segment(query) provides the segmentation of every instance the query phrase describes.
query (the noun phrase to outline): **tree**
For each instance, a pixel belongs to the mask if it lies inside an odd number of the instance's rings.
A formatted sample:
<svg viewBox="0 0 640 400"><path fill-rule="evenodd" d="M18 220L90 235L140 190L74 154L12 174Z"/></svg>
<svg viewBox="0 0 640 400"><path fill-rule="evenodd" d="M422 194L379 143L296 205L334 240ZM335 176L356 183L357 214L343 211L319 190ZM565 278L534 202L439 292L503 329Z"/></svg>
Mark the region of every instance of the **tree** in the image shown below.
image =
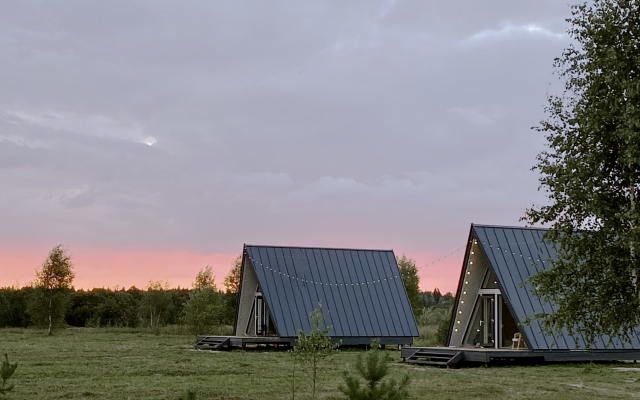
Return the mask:
<svg viewBox="0 0 640 400"><path fill-rule="evenodd" d="M189 300L185 305L184 311L185 315L185 321L189 328L192 334L196 335L205 334L212 334L215 327L221 325L223 301L220 294L210 287L204 287L204 288L191 291Z"/></svg>
<svg viewBox="0 0 640 400"><path fill-rule="evenodd" d="M640 214L638 210L640 170L640 15L638 2L633 0L595 0L591 3L573 6L568 31L575 44L567 48L554 64L564 85L563 94L548 97L547 116L535 130L546 134L548 149L540 153L533 169L540 172L540 189L548 192L548 205L530 207L523 219L532 224L538 223L551 225L544 238L559 247L558 255L550 267L530 279L534 292L545 300L554 302L558 307L552 315L538 315L547 333L566 328L571 335L582 334L590 344L601 334L624 338L640 323L640 262L638 258L640 239Z"/></svg>
<svg viewBox="0 0 640 400"><path fill-rule="evenodd" d="M439 288L434 288L433 293L433 297L436 303L437 304L442 296L441 292L440 292Z"/></svg>
<svg viewBox="0 0 640 400"><path fill-rule="evenodd" d="M400 273L413 311L416 316L422 312L423 304L423 299L419 287L419 281L420 279L417 274L416 263L414 259L408 258L404 253L401 257L396 257L396 261L400 270Z"/></svg>
<svg viewBox="0 0 640 400"><path fill-rule="evenodd" d="M229 273L225 278L224 283L225 288L226 286L227 293L231 294L235 294L238 292L240 284L242 263L242 255L237 256L232 263L232 267Z"/></svg>
<svg viewBox="0 0 640 400"><path fill-rule="evenodd" d="M212 266L207 265L205 269L201 269L196 276L195 282L193 285L194 289L212 288L215 291L217 291L217 288L215 284L215 276L213 275Z"/></svg>
<svg viewBox="0 0 640 400"><path fill-rule="evenodd" d="M315 400L322 373L329 366L336 351L340 343L333 343L329 334L331 327L325 327L323 320L322 306L319 302L317 306L310 314L310 332L308 336L303 330L298 330L298 336L294 351L295 363L300 366L301 370L309 378L311 386L311 398Z"/></svg>
<svg viewBox="0 0 640 400"><path fill-rule="evenodd" d="M54 327L65 325L64 322L65 313L69 303L69 291L73 289L72 282L75 277L74 266L68 251L63 245L59 244L50 251L48 256L39 269L36 269L36 278L34 282L35 290L28 304L27 311L35 325L42 327L48 326L48 334L52 336Z"/></svg>
<svg viewBox="0 0 640 400"><path fill-rule="evenodd" d="M0 368L0 377L2 380L2 384L0 387L0 395L4 395L13 390L14 388L14 384L7 385L7 381L13 374L17 368L18 364L10 364L8 359L8 355L5 353L5 359L2 364Z"/></svg>
<svg viewBox="0 0 640 400"><path fill-rule="evenodd" d="M341 386L339 389L349 400L400 400L408 398L408 393L407 388L409 384L410 377L406 374L399 383L392 379L387 382L382 381L388 374L388 353L379 349L379 342L374 341L371 346L371 350L368 351L365 358L360 355L358 357L355 369L360 377L352 377L347 370L344 374L346 387ZM364 381L364 385L361 386L361 377Z"/></svg>
<svg viewBox="0 0 640 400"><path fill-rule="evenodd" d="M149 281L147 287L147 291L142 298L141 306L140 307L143 321L146 320L151 328L156 328L165 323L167 317L170 312L170 307L172 306L171 299L167 291L169 287L168 281L164 284L160 281Z"/></svg>

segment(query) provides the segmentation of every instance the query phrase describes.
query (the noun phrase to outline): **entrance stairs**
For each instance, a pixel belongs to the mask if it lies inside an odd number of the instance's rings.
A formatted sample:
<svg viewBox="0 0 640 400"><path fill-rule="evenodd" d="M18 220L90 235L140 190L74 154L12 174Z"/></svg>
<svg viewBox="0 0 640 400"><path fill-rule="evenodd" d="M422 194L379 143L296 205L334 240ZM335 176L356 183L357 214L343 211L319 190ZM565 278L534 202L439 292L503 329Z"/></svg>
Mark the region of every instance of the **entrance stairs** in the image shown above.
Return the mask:
<svg viewBox="0 0 640 400"><path fill-rule="evenodd" d="M464 353L460 351L446 349L432 348L406 348L402 350L402 357L406 362L424 365L439 366L441 367L454 368L462 361Z"/></svg>
<svg viewBox="0 0 640 400"><path fill-rule="evenodd" d="M198 350L219 350L228 349L230 346L230 337L224 336L199 336L196 343L195 348Z"/></svg>

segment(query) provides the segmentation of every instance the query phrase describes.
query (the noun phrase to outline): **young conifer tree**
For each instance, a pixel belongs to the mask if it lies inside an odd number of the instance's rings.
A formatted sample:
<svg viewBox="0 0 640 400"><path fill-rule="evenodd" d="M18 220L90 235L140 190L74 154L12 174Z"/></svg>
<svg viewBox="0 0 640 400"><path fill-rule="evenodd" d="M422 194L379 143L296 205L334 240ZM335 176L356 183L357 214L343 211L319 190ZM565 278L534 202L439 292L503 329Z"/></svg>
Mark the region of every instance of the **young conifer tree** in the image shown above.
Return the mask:
<svg viewBox="0 0 640 400"><path fill-rule="evenodd" d="M387 353L379 349L379 341L373 340L370 349L364 358L359 354L355 368L359 377L352 377L347 370L344 374L346 387L342 386L338 389L350 400L402 400L408 398L408 393L407 388L411 379L406 375L398 382L393 379L385 380L389 370Z"/></svg>
<svg viewBox="0 0 640 400"><path fill-rule="evenodd" d="M0 395L4 395L13 390L15 386L14 384L7 385L7 380L11 377L17 368L18 364L10 364L8 359L8 355L5 353L5 359L2 364L0 368L0 377L2 380L2 384L0 387Z"/></svg>

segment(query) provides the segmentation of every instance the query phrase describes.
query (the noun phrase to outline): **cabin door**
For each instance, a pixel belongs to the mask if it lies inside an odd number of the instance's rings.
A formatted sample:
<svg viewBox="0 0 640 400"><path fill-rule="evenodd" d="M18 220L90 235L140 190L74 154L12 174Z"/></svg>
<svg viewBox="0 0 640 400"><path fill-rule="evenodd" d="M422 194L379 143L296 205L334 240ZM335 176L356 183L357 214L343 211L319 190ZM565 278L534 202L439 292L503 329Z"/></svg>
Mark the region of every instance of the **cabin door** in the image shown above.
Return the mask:
<svg viewBox="0 0 640 400"><path fill-rule="evenodd" d="M481 344L485 347L496 347L496 307L495 308L496 301L494 293L489 295L481 295L479 300L481 301L480 308L482 315L480 322L481 336Z"/></svg>
<svg viewBox="0 0 640 400"><path fill-rule="evenodd" d="M266 336L269 330L268 323L269 319L266 306L262 294L258 292L255 297L254 301L255 319L255 336Z"/></svg>
<svg viewBox="0 0 640 400"><path fill-rule="evenodd" d="M467 329L465 344L473 346L480 346L486 348L500 348L502 344L503 316L502 306L503 302L502 296L498 289L480 289L479 292L472 317Z"/></svg>

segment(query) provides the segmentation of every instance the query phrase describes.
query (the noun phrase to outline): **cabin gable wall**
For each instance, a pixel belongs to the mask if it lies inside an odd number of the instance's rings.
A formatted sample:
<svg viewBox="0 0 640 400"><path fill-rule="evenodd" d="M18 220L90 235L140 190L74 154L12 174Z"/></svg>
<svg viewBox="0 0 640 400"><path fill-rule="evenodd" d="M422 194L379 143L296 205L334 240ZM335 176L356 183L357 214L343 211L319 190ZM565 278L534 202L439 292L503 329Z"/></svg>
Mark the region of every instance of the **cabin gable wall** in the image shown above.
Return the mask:
<svg viewBox="0 0 640 400"><path fill-rule="evenodd" d="M464 267L464 272L459 283L460 288L458 297L451 317L454 323L450 338L448 342L450 346L463 346L466 332L470 323L475 304L478 297L478 292L482 285L488 267L488 263L482 249L474 238L466 258L467 261Z"/></svg>
<svg viewBox="0 0 640 400"><path fill-rule="evenodd" d="M240 298L238 300L238 308L236 322L236 327L235 331L237 336L247 336L247 332L249 332L249 336L253 336L254 329L246 330L249 323L253 324L253 307L255 294L259 285L258 280L249 257L245 257L242 270Z"/></svg>

